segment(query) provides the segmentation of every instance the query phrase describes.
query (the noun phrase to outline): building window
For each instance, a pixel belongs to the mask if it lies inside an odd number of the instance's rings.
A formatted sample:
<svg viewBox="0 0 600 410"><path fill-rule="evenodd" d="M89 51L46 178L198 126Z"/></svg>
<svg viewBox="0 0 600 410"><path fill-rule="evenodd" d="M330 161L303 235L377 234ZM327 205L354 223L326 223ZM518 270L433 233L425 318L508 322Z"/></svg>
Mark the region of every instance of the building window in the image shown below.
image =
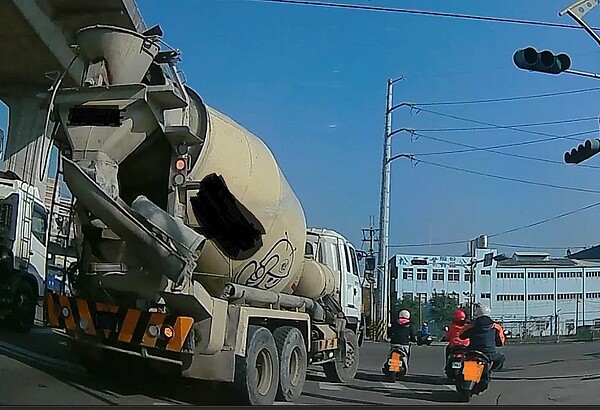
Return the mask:
<svg viewBox="0 0 600 410"><path fill-rule="evenodd" d="M524 295L520 294L501 294L497 295L497 301L524 301Z"/></svg>
<svg viewBox="0 0 600 410"><path fill-rule="evenodd" d="M425 293L418 293L417 295L417 299L421 304L425 304L427 301L427 294Z"/></svg>
<svg viewBox="0 0 600 410"><path fill-rule="evenodd" d="M466 273L464 276L464 281L466 282L470 282L471 280L471 275L470 273Z"/></svg>
<svg viewBox="0 0 600 410"><path fill-rule="evenodd" d="M404 292L402 295L403 300L413 300L414 298L414 297L413 293L409 292Z"/></svg>
<svg viewBox="0 0 600 410"><path fill-rule="evenodd" d="M480 296L481 299L489 299L491 298L491 294L489 293L481 293Z"/></svg>
<svg viewBox="0 0 600 410"><path fill-rule="evenodd" d="M554 278L554 273L552 272L528 272L528 275L527 275L529 279L549 279Z"/></svg>
<svg viewBox="0 0 600 410"><path fill-rule="evenodd" d="M417 268L417 280L420 281L426 281L427 279L427 269L425 268Z"/></svg>
<svg viewBox="0 0 600 410"><path fill-rule="evenodd" d="M589 292L587 293L586 294L586 298L589 299L599 299L600 297L600 292Z"/></svg>
<svg viewBox="0 0 600 410"><path fill-rule="evenodd" d="M459 282L460 278L460 270L458 269L449 269L448 272L448 281L451 282Z"/></svg>
<svg viewBox="0 0 600 410"><path fill-rule="evenodd" d="M443 281L444 279L444 270L442 269L433 269L432 274L432 280L437 281Z"/></svg>
<svg viewBox="0 0 600 410"><path fill-rule="evenodd" d="M414 278L413 274L414 270L411 268L403 268L403 280L407 280L412 281Z"/></svg>
<svg viewBox="0 0 600 410"><path fill-rule="evenodd" d="M582 295L581 293L560 293L562 294L557 294L557 299L560 300L574 300L578 298L581 299Z"/></svg>
<svg viewBox="0 0 600 410"><path fill-rule="evenodd" d="M554 300L554 294L529 294L528 296L528 300L531 301L547 301Z"/></svg>
<svg viewBox="0 0 600 410"><path fill-rule="evenodd" d="M586 277L600 277L600 271L587 271L586 273Z"/></svg>
<svg viewBox="0 0 600 410"><path fill-rule="evenodd" d="M483 270L481 270L481 275L490 276L491 276L491 270L487 269Z"/></svg>
<svg viewBox="0 0 600 410"><path fill-rule="evenodd" d="M568 272L557 272L557 278L581 278L582 276L582 272L580 271L570 271Z"/></svg>
<svg viewBox="0 0 600 410"><path fill-rule="evenodd" d="M498 279L524 279L524 272L511 272L507 271L501 272L503 271L498 271L496 275Z"/></svg>

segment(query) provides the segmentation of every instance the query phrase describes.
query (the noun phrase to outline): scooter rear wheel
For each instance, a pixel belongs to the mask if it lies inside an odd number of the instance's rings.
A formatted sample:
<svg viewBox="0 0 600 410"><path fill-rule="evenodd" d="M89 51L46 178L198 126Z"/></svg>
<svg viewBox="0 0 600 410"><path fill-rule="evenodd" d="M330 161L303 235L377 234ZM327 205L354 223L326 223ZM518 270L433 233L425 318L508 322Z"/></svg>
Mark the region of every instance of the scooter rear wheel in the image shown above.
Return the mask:
<svg viewBox="0 0 600 410"><path fill-rule="evenodd" d="M459 390L458 393L459 401L462 402L466 403L470 402L471 396L471 391L467 390Z"/></svg>

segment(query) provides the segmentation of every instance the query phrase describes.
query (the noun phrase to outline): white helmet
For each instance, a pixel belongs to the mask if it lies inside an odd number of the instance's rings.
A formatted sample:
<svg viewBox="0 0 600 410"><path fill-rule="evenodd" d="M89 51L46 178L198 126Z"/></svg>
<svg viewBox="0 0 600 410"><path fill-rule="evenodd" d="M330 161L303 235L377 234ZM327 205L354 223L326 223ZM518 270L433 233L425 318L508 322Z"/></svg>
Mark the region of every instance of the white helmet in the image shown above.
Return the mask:
<svg viewBox="0 0 600 410"><path fill-rule="evenodd" d="M487 316L489 317L491 313L490 309L487 305L481 304L476 304L474 314L475 318L478 318L482 316Z"/></svg>
<svg viewBox="0 0 600 410"><path fill-rule="evenodd" d="M402 318L406 319L410 319L410 312L408 310L404 309L399 312L399 317Z"/></svg>

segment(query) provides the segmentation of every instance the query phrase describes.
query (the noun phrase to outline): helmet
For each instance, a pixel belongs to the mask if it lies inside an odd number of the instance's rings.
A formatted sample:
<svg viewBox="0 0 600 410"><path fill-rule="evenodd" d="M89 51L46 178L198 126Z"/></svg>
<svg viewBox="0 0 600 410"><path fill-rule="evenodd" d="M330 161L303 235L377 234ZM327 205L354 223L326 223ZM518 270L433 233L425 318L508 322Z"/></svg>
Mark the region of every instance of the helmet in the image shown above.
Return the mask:
<svg viewBox="0 0 600 410"><path fill-rule="evenodd" d="M475 310L474 314L475 318L478 318L482 316L490 316L491 313L490 308L486 305L480 304L476 304L475 306Z"/></svg>
<svg viewBox="0 0 600 410"><path fill-rule="evenodd" d="M408 310L404 309L399 312L399 317L402 318L406 319L410 319L410 312Z"/></svg>
<svg viewBox="0 0 600 410"><path fill-rule="evenodd" d="M427 322L423 322L423 326L428 326Z"/></svg>
<svg viewBox="0 0 600 410"><path fill-rule="evenodd" d="M452 321L455 323L457 323L464 322L466 319L466 315L464 311L460 309L456 309L458 310L455 310L452 317Z"/></svg>

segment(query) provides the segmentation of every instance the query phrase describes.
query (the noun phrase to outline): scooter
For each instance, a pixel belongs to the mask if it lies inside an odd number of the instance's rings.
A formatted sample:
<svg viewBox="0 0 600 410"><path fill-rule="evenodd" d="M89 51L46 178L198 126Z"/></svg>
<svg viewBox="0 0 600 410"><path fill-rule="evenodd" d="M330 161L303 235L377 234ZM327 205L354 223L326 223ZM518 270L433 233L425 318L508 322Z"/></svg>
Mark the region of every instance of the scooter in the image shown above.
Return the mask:
<svg viewBox="0 0 600 410"><path fill-rule="evenodd" d="M402 358L406 358L406 362L408 362L408 358L405 352L395 345L389 355L388 359L384 365L382 369L383 374L384 374L389 382L394 382L407 373L407 369Z"/></svg>
<svg viewBox="0 0 600 410"><path fill-rule="evenodd" d="M417 337L417 344L418 346L425 345L430 346L433 341L434 341L434 337L430 334L422 335L424 334L419 334Z"/></svg>
<svg viewBox="0 0 600 410"><path fill-rule="evenodd" d="M460 402L469 402L472 395L478 395L486 390L489 384L492 362L489 357L479 351L471 350L467 350L461 353L456 353L450 362L450 371L454 373L454 381Z"/></svg>
<svg viewBox="0 0 600 410"><path fill-rule="evenodd" d="M465 347L456 347L451 350L446 359L445 369L444 367L445 374L450 381L454 381L456 378L458 373L462 372L462 363L465 357Z"/></svg>

